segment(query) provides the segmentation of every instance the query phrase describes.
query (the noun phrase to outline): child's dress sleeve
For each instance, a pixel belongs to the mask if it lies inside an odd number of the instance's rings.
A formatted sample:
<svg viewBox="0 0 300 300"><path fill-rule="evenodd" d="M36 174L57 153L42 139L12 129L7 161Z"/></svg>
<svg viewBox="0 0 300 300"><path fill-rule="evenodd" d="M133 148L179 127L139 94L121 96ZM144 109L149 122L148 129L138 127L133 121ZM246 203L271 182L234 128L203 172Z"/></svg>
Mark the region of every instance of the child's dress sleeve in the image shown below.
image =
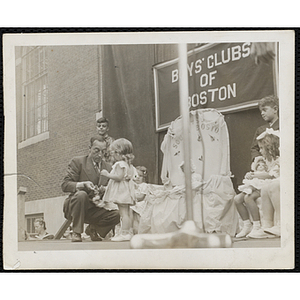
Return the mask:
<svg viewBox="0 0 300 300"><path fill-rule="evenodd" d="M275 177L275 178L279 178L280 176L280 158L278 157L273 163L269 170L269 175Z"/></svg>
<svg viewBox="0 0 300 300"><path fill-rule="evenodd" d="M116 173L118 169L122 169L124 172L124 178L122 179L126 179L128 175L128 169L127 164L123 161L117 161L119 162L115 163L115 171Z"/></svg>

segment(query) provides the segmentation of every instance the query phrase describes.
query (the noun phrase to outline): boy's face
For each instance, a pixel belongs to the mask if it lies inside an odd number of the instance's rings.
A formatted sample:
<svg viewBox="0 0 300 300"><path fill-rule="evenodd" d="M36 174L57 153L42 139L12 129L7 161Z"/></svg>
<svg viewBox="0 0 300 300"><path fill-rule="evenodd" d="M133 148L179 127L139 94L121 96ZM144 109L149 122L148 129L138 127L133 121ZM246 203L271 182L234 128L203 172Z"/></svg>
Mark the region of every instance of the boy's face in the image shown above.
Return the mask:
<svg viewBox="0 0 300 300"><path fill-rule="evenodd" d="M261 115L263 119L267 122L272 122L277 116L278 111L277 106L272 107L270 106L264 106L260 108Z"/></svg>
<svg viewBox="0 0 300 300"><path fill-rule="evenodd" d="M109 128L107 123L97 123L97 130L99 135L103 136L108 132Z"/></svg>

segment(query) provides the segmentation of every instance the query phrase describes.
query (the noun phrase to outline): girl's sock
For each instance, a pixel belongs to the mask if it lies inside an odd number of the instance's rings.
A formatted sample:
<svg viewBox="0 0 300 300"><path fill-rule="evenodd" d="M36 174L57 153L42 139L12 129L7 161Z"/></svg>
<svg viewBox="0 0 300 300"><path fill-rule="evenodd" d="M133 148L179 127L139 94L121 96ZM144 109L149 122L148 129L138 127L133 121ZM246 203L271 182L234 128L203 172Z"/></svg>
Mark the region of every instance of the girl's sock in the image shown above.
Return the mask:
<svg viewBox="0 0 300 300"><path fill-rule="evenodd" d="M256 228L260 228L261 226L261 225L260 221L253 221L253 227Z"/></svg>
<svg viewBox="0 0 300 300"><path fill-rule="evenodd" d="M244 227L251 227L252 224L251 223L249 219L243 221Z"/></svg>

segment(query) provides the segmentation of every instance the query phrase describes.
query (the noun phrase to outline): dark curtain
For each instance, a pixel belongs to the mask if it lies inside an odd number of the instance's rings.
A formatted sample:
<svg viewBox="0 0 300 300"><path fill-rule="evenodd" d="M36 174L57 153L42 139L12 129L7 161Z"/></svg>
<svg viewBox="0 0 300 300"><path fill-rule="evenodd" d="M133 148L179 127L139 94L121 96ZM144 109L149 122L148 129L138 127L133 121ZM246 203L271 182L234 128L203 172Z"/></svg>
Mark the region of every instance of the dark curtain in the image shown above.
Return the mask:
<svg viewBox="0 0 300 300"><path fill-rule="evenodd" d="M134 163L135 166L142 165L148 169L149 178L149 182L158 183L158 153L159 155L158 135L155 131L155 112L154 89L152 67L155 62L155 49L154 45L108 45L102 46L103 94L103 115L109 119L110 125L109 135L115 138L123 137L131 141L133 145L135 158Z"/></svg>

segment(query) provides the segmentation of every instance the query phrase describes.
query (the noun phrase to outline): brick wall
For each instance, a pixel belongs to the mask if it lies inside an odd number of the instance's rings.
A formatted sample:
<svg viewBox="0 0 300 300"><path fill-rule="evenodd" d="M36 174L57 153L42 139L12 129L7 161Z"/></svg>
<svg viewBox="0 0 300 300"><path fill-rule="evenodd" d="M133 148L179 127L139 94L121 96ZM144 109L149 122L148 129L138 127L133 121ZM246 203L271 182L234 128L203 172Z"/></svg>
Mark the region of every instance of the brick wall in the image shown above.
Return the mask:
<svg viewBox="0 0 300 300"><path fill-rule="evenodd" d="M49 60L48 59L49 119L49 139L33 144L18 150L18 173L23 174L33 179L35 182L23 176L18 176L18 186L23 186L27 187L26 201L53 197L57 197L64 194L61 190L60 185L68 163L73 156L87 154L90 137L96 134L95 121L95 114L99 110L98 89L98 71L97 46L55 46L47 48ZM16 97L20 97L19 92ZM21 99L17 99L18 104Z"/></svg>

